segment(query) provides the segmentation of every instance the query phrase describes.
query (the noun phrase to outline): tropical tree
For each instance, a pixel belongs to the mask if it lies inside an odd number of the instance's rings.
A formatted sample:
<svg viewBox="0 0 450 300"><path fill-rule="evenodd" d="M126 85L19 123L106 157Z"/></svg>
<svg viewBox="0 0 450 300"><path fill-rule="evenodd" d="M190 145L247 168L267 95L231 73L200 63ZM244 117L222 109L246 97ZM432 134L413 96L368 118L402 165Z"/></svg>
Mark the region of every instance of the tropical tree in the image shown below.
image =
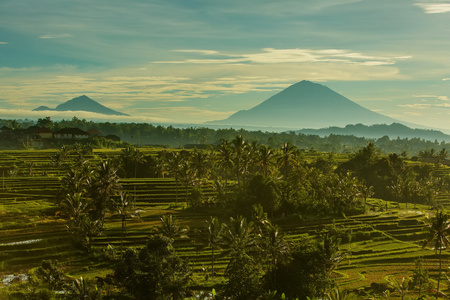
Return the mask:
<svg viewBox="0 0 450 300"><path fill-rule="evenodd" d="M113 201L113 208L116 213L120 215L121 221L121 249L123 245L123 240L127 233L127 226L126 228L127 222L126 224L128 216L133 217L137 217L141 210L134 209L136 208L130 204L128 193L127 195L124 191L120 191L118 197L116 197Z"/></svg>
<svg viewBox="0 0 450 300"><path fill-rule="evenodd" d="M430 221L428 225L428 229L429 233L427 238L424 243L423 248L432 245L435 252L439 257L439 271L437 287L439 293L440 284L442 269L442 250L447 248L450 244L449 236L450 230L450 218L448 214L444 214L442 210L437 212L434 218Z"/></svg>
<svg viewBox="0 0 450 300"><path fill-rule="evenodd" d="M219 221L216 217L210 217L210 220L205 220L205 225L202 229L198 230L198 238L200 242L206 247L211 248L211 274L213 278L215 275L214 269L215 257L215 250L220 249L220 239L222 232L222 227Z"/></svg>
<svg viewBox="0 0 450 300"><path fill-rule="evenodd" d="M217 164L220 169L220 177L224 178L225 180L225 189L227 189L229 176L234 164L233 159L233 153L231 148L227 140L222 140L220 145L218 147L217 152Z"/></svg>
<svg viewBox="0 0 450 300"><path fill-rule="evenodd" d="M243 160L245 153L247 150L248 144L244 139L242 135L237 135L231 142L233 153L234 171L238 186L240 187L241 178L243 171Z"/></svg>
<svg viewBox="0 0 450 300"><path fill-rule="evenodd" d="M289 257L291 248L291 244L286 240L284 236L281 232L280 227L276 225L269 224L266 228L266 233L262 237L262 245L261 247L266 255L268 260L268 266L267 271L269 275L270 286L273 286L273 283L276 282L277 273L276 268L277 264L281 261L285 261Z"/></svg>
<svg viewBox="0 0 450 300"><path fill-rule="evenodd" d="M180 226L177 219L172 215L170 214L168 215L164 215L160 218L161 222L160 226L156 228L157 233L161 234L162 235L171 239L180 238L185 238L187 237L186 233L190 230L188 226Z"/></svg>
<svg viewBox="0 0 450 300"><path fill-rule="evenodd" d="M181 152L170 152L167 157L167 165L169 172L170 175L175 179L176 189L176 203L178 203L178 187L180 176L180 169L183 163L184 159L184 157L179 153Z"/></svg>
<svg viewBox="0 0 450 300"><path fill-rule="evenodd" d="M285 143L281 148L281 152L279 156L278 157L278 163L281 167L282 172L284 180L287 180L289 174L291 170L293 165L297 164L297 158L299 154L299 152L297 148L289 143Z"/></svg>
<svg viewBox="0 0 450 300"><path fill-rule="evenodd" d="M107 208L111 206L111 198L117 195L122 191L122 187L119 181L120 179L118 175L117 176L118 169L115 165L112 160L108 159L109 160L102 161L95 171L94 176L94 182L92 190L94 205L95 206L94 213L94 217L102 222L104 221L105 213Z"/></svg>
<svg viewBox="0 0 450 300"><path fill-rule="evenodd" d="M131 146L129 146L122 150L121 153L120 157L122 164L122 166L124 170L127 177L131 177L132 171L134 174L134 178L138 177L137 176L137 169L138 165L143 163L146 162L145 158L142 152L135 148ZM130 166L134 167L132 170Z"/></svg>
<svg viewBox="0 0 450 300"><path fill-rule="evenodd" d="M184 298L188 290L188 284L191 279L191 272L186 262L179 258L176 254L172 244L172 239L161 235L154 235L149 238L145 247L138 252L133 249L127 249L123 255L122 260L117 263L115 267L114 277L116 281L122 285L134 299L167 299L180 300Z"/></svg>
<svg viewBox="0 0 450 300"><path fill-rule="evenodd" d="M257 162L261 169L261 173L265 176L272 172L272 168L273 168L277 165L275 160L276 156L274 151L269 147L267 147L263 145L260 145L257 151Z"/></svg>

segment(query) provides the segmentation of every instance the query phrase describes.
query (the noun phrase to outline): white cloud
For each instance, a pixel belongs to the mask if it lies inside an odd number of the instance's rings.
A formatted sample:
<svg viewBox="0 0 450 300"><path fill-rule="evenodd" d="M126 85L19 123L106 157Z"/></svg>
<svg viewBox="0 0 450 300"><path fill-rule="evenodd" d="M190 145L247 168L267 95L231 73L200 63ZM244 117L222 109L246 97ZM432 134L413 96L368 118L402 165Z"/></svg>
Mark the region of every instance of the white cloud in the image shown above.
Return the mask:
<svg viewBox="0 0 450 300"><path fill-rule="evenodd" d="M222 58L208 59L189 59L174 61L156 61L153 63L166 64L254 64L269 64L292 63L319 63L321 62L347 64L357 64L369 66L373 66L394 65L396 61L410 59L412 56L377 56L369 55L344 49L304 49L300 48L284 49L265 48L257 53L230 54L209 50L172 50L179 52L192 53L208 55L215 54L224 56Z"/></svg>
<svg viewBox="0 0 450 300"><path fill-rule="evenodd" d="M450 101L450 98L447 96L439 96L438 99L444 101Z"/></svg>
<svg viewBox="0 0 450 300"><path fill-rule="evenodd" d="M425 13L430 14L434 14L445 13L450 12L450 3L418 3L414 5L421 7L424 11Z"/></svg>
<svg viewBox="0 0 450 300"><path fill-rule="evenodd" d="M67 38L72 36L72 35L67 33L64 33L60 34L49 34L43 35L38 38L42 39L52 39Z"/></svg>
<svg viewBox="0 0 450 300"><path fill-rule="evenodd" d="M196 53L206 55L212 55L217 54L220 52L213 50L171 50L174 52L179 52L192 53Z"/></svg>
<svg viewBox="0 0 450 300"><path fill-rule="evenodd" d="M0 42L0 45L4 45L9 43L8 42Z"/></svg>
<svg viewBox="0 0 450 300"><path fill-rule="evenodd" d="M444 78L441 80L446 81L450 81L450 78Z"/></svg>

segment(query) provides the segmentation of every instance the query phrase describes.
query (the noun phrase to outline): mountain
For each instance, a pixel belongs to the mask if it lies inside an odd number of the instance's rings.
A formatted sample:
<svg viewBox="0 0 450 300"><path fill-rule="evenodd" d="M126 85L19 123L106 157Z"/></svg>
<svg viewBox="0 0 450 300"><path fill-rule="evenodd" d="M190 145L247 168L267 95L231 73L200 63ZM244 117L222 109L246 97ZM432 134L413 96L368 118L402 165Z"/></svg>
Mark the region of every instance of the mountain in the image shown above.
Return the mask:
<svg viewBox="0 0 450 300"><path fill-rule="evenodd" d="M402 124L396 123L392 123L391 125L381 124L367 126L362 124L348 125L342 128L340 127L331 127L319 129L302 129L295 132L311 135L317 135L323 137L328 136L332 134L337 135L352 135L357 137L374 138L381 138L386 136L391 139L402 138L407 138L409 139L418 138L430 141L450 141L450 135L445 134L441 131L429 129L423 129L417 128L413 129Z"/></svg>
<svg viewBox="0 0 450 300"><path fill-rule="evenodd" d="M287 129L320 128L335 126L345 126L349 124L357 124L359 123L367 125L378 124L389 124L399 121L377 113L365 108L328 88L326 86L308 81L302 81L289 87L256 106L248 110L239 111L228 118L224 120L210 122L210 124L251 127L281 127Z"/></svg>
<svg viewBox="0 0 450 300"><path fill-rule="evenodd" d="M91 112L108 115L112 115L127 116L127 114L121 113L106 107L99 103L84 95L79 97L74 98L59 105L55 109L51 109L46 106L40 106L37 108L33 109L33 111L43 111L47 110L56 111L82 111Z"/></svg>

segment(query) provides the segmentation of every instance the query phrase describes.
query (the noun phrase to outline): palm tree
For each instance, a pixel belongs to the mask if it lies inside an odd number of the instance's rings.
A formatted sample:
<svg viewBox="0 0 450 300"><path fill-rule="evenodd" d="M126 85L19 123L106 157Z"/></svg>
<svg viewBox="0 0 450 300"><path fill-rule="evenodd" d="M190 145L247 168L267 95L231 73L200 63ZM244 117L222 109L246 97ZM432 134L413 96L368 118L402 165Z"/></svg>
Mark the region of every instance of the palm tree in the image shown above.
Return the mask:
<svg viewBox="0 0 450 300"><path fill-rule="evenodd" d="M278 158L278 162L281 166L283 171L283 176L284 180L287 180L287 177L291 168L293 164L297 163L297 157L299 153L298 149L294 146L289 143L285 143L282 147L280 156Z"/></svg>
<svg viewBox="0 0 450 300"><path fill-rule="evenodd" d="M243 135L238 135L231 142L233 147L234 153L234 161L235 175L237 179L238 186L240 187L240 183L241 177L243 170L243 160L245 153L247 150L248 145L247 143L242 136Z"/></svg>
<svg viewBox="0 0 450 300"><path fill-rule="evenodd" d="M232 150L227 140L222 140L217 150L218 153L217 156L218 161L217 162L219 168L221 168L221 177L225 179L225 189L227 188L228 184L227 182L229 174L232 169L234 164L232 154L233 156Z"/></svg>
<svg viewBox="0 0 450 300"><path fill-rule="evenodd" d="M131 146L127 147L127 148L123 149L121 155L122 163L126 172L127 168L126 170L127 165L131 163L134 167L134 178L138 177L137 176L137 165L146 162L146 161L143 154L137 149Z"/></svg>
<svg viewBox="0 0 450 300"><path fill-rule="evenodd" d="M178 203L178 189L179 175L180 169L182 165L183 159L179 152L170 152L167 159L167 165L169 170L169 174L174 177L176 185L176 203Z"/></svg>
<svg viewBox="0 0 450 300"><path fill-rule="evenodd" d="M318 248L321 253L329 276L331 276L331 274L343 261L347 259L348 253L341 251L339 247L340 245L340 239L333 235L329 235L327 232L323 237L323 244L318 244Z"/></svg>
<svg viewBox="0 0 450 300"><path fill-rule="evenodd" d="M121 191L117 200L114 201L114 207L116 212L120 215L121 221L121 248L122 250L124 236L126 235L126 221L130 207L128 199L129 198L127 194L125 192Z"/></svg>
<svg viewBox="0 0 450 300"><path fill-rule="evenodd" d="M232 254L232 258L242 255L246 256L257 249L257 239L253 233L254 227L252 221L248 222L246 218L242 216L239 216L235 218L231 217L230 220L230 225L222 224L222 244L230 250Z"/></svg>
<svg viewBox="0 0 450 300"><path fill-rule="evenodd" d="M276 161L274 160L275 156L275 154L270 147L267 147L263 145L262 145L258 148L257 153L257 161L261 169L264 176L267 176L272 167L276 166Z"/></svg>
<svg viewBox="0 0 450 300"><path fill-rule="evenodd" d="M96 218L103 222L105 216L105 212L111 201L111 197L118 195L122 191L122 187L119 181L120 179L118 175L117 176L118 168L114 164L112 160L109 159L102 162L97 168L94 174L95 182L93 186L93 194L95 209Z"/></svg>
<svg viewBox="0 0 450 300"><path fill-rule="evenodd" d="M282 234L281 234L279 226L270 224L267 227L267 232L264 236L263 241L263 247L268 257L268 273L271 274L271 281L276 283L276 266L279 260L284 258L289 254L291 246L289 242L288 243Z"/></svg>
<svg viewBox="0 0 450 300"><path fill-rule="evenodd" d="M220 237L222 232L222 228L219 220L215 217L210 217L210 220L205 220L205 225L203 229L198 230L199 235L198 237L201 243L205 246L211 248L211 267L212 277L216 276L214 270L215 254L215 250L220 249Z"/></svg>
<svg viewBox="0 0 450 300"><path fill-rule="evenodd" d="M439 273L437 289L439 293L440 282L442 270L442 249L446 249L450 245L450 241L448 237L450 230L450 218L448 214L444 214L442 210L437 212L435 217L433 218L428 226L429 234L427 238L424 243L423 248L424 248L432 244L436 254L439 250Z"/></svg>
<svg viewBox="0 0 450 300"><path fill-rule="evenodd" d="M174 239L178 237L181 238L185 238L187 237L186 233L190 230L188 226L179 226L178 221L173 215L169 214L170 215L164 215L160 218L161 222L161 226L156 229L158 233L171 239Z"/></svg>

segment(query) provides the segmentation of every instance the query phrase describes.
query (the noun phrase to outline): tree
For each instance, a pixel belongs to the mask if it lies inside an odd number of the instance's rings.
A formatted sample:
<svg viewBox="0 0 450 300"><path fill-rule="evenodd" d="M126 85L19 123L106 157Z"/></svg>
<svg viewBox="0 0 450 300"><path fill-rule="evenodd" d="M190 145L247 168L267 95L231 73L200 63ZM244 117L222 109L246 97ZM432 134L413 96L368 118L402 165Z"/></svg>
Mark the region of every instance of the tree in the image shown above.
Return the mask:
<svg viewBox="0 0 450 300"><path fill-rule="evenodd" d="M279 227L280 226L269 224L267 227L266 234L263 235L262 240L262 245L261 247L265 253L268 259L268 265L267 272L269 275L267 279L271 288L272 288L277 279L277 272L276 267L279 262L286 262L290 254L291 248L291 244L286 240Z"/></svg>
<svg viewBox="0 0 450 300"><path fill-rule="evenodd" d="M120 156L122 162L122 166L125 172L127 178L128 177L132 177L134 174L134 178L138 177L137 176L137 169L138 165L143 163L146 162L146 161L142 152L135 148L131 146L129 146L122 150L122 152ZM134 167L135 168L130 168L130 167Z"/></svg>
<svg viewBox="0 0 450 300"><path fill-rule="evenodd" d="M47 116L49 117L41 118L39 118L37 122L37 126L41 127L52 128L53 126L53 120L52 122L51 117Z"/></svg>
<svg viewBox="0 0 450 300"><path fill-rule="evenodd" d="M164 215L160 218L161 222L161 225L157 228L157 232L162 235L168 238L173 239L177 238L177 237L181 238L185 238L187 237L186 233L190 230L188 226L179 226L178 221L173 215L169 214L170 215Z"/></svg>
<svg viewBox="0 0 450 300"><path fill-rule="evenodd" d="M443 210L437 212L435 216L428 225L428 236L424 243L423 248L432 245L434 249L436 254L439 252L439 272L438 279L437 290L439 293L440 284L442 269L442 250L447 248L450 244L449 236L450 228L450 220L449 215L443 213Z"/></svg>
<svg viewBox="0 0 450 300"><path fill-rule="evenodd" d="M284 180L287 180L287 178L291 170L293 165L297 163L297 157L299 153L296 147L290 144L291 143L286 143L282 145L280 157L279 155L278 159L278 163L281 167Z"/></svg>
<svg viewBox="0 0 450 300"><path fill-rule="evenodd" d="M200 242L206 247L211 248L211 272L213 278L215 275L214 269L215 257L215 250L220 249L220 237L222 233L222 229L221 225L219 221L216 217L210 217L210 220L205 220L205 225L202 229L198 230L198 238Z"/></svg>
<svg viewBox="0 0 450 300"><path fill-rule="evenodd" d="M122 187L119 181L120 179L117 174L118 169L115 165L112 160L109 159L102 162L97 168L94 174L94 180L93 187L92 191L95 209L94 210L94 217L102 222L104 221L105 213L108 207L111 207L111 198L121 193Z"/></svg>
<svg viewBox="0 0 450 300"><path fill-rule="evenodd" d="M36 274L44 283L48 284L49 290L56 290L62 288L64 281L64 273L60 270L59 265L59 260L42 260L41 264L37 270L36 269Z"/></svg>
<svg viewBox="0 0 450 300"><path fill-rule="evenodd" d="M396 278L394 276L393 281L394 282L390 284L391 287L395 289L394 290L400 294L400 296L401 300L403 300L406 294L408 293L410 284L410 280L403 277L401 282Z"/></svg>
<svg viewBox="0 0 450 300"><path fill-rule="evenodd" d="M275 154L272 149L263 145L262 145L258 148L257 153L257 162L261 169L261 173L265 176L272 172L272 168L276 166Z"/></svg>
<svg viewBox="0 0 450 300"><path fill-rule="evenodd" d="M184 160L184 159L179 152L171 152L168 154L167 161L167 165L169 170L169 174L175 179L176 187L176 203L178 203L178 186L180 175L180 169Z"/></svg>
<svg viewBox="0 0 450 300"><path fill-rule="evenodd" d="M415 263L415 268L413 271L412 279L410 283L411 288L416 289L419 293L418 297L419 297L423 296L423 292L427 291L433 287L433 283L431 282L429 277L428 272L423 266L422 262L423 260L422 259L418 259Z"/></svg>
<svg viewBox="0 0 450 300"><path fill-rule="evenodd" d="M282 291L286 294L286 299L296 299L294 298L305 299L315 297L322 298L332 285L334 281L328 275L326 264L320 251L306 242L302 245L298 243L292 254L291 259L287 261L279 261L275 270L277 275L275 281L268 286L270 282L266 278L274 278L270 271L265 275L266 281L265 287L273 290Z"/></svg>
<svg viewBox="0 0 450 300"><path fill-rule="evenodd" d="M227 188L228 184L227 180L229 179L229 175L232 169L234 164L232 154L232 150L227 140L222 140L217 150L218 154L217 155L218 162L217 160L218 167L221 168L220 176L225 179L225 191Z"/></svg>
<svg viewBox="0 0 450 300"><path fill-rule="evenodd" d="M145 247L138 251L131 249L127 249L122 258L115 267L114 277L117 282L124 287L134 299L166 299L170 297L175 300L182 300L188 291L188 284L191 279L191 272L186 262L179 258L176 254L170 238L159 235L154 235L149 238Z"/></svg>
<svg viewBox="0 0 450 300"><path fill-rule="evenodd" d="M135 210L133 211L129 201L128 193L127 195L125 192L121 191L118 196L113 202L114 211L118 213L121 219L121 249L123 245L123 239L127 232L126 225L127 225L126 221L128 216L134 217L137 216L140 211L139 210Z"/></svg>

